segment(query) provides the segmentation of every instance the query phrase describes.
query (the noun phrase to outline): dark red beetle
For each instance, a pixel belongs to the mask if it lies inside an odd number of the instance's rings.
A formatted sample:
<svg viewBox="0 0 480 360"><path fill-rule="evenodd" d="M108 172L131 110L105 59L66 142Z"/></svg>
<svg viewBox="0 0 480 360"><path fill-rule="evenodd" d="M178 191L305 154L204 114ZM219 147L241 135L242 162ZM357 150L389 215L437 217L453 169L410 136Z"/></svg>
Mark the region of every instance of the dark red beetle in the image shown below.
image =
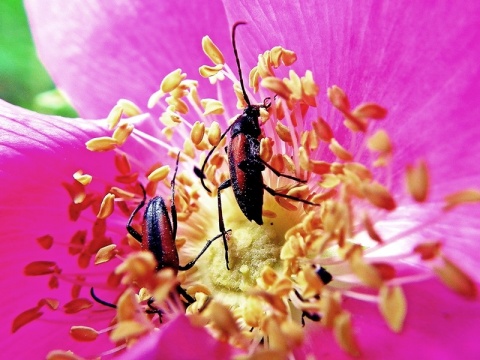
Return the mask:
<svg viewBox="0 0 480 360"><path fill-rule="evenodd" d="M145 206L146 198L145 188L141 186L143 193L143 198L139 205L133 211L127 223L126 228L130 235L142 244L142 248L149 250L154 256L157 261L157 271L166 268L172 268L176 273L179 271L185 271L193 267L196 262L216 239L220 238L223 234L218 235L212 239L207 241L204 247L194 259L182 267L179 263L179 258L175 242L177 230L177 214L175 204L175 181L178 168L180 153L177 156L175 171L171 183L171 207L170 211L172 219L170 219L169 213L163 198L159 196L155 197L148 202L143 218L141 234L131 226L132 222L136 214ZM189 305L196 301L181 287L177 285L177 292L184 297ZM91 292L92 298L103 305L115 308L117 306L102 300L96 296L92 287ZM146 303L152 309L146 312L154 312L160 314L160 310L154 309L153 305L153 298Z"/></svg>
<svg viewBox="0 0 480 360"><path fill-rule="evenodd" d="M142 226L142 235L131 226L131 224L135 216L143 207L146 201L146 192L142 185L143 198L139 205L133 211L127 223L126 227L129 234L142 244L142 248L147 249L152 252L158 264L157 269L170 268L177 272L180 270L185 271L193 267L197 261L215 240L225 234L220 234L213 238L207 241L204 247L195 259L183 266L179 265L179 258L175 242L177 230L177 214L175 204L175 182L180 154L180 152L177 156L175 171L171 183L171 207L170 211L172 219L171 220L164 199L158 196L149 201L144 214ZM185 290L178 286L177 290L181 293L189 303L193 303L194 299L187 294Z"/></svg>
<svg viewBox="0 0 480 360"><path fill-rule="evenodd" d="M301 182L306 181L279 172L260 158L260 141L261 129L259 124L260 108L268 109L270 105L268 97L262 105L251 105L244 86L240 64L235 41L235 29L246 22L235 22L232 31L232 43L236 60L243 96L247 106L244 110L222 135L222 140L230 130L230 142L227 149L229 166L230 178L218 186L219 229L222 234L224 243L226 264L228 270L228 246L225 234L221 200L221 191L232 186L237 203L244 214L249 221L254 221L259 225L263 225L262 214L264 189L273 196L278 196L302 202L311 205L318 205L306 200L280 193L269 187L263 182L262 171L267 167L278 176ZM204 182L205 177L204 172L208 160L216 148L216 145L209 152L200 170L195 168L195 172L201 179L202 185L207 191L211 192Z"/></svg>

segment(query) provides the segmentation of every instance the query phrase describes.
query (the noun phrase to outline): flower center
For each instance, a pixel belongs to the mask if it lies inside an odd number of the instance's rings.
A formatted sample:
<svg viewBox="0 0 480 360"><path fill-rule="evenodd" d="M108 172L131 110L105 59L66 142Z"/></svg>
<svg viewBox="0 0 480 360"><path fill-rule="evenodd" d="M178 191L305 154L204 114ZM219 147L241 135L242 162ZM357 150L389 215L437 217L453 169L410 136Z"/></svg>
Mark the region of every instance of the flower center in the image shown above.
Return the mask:
<svg viewBox="0 0 480 360"><path fill-rule="evenodd" d="M206 261L209 265L207 272L207 278L204 283L211 284L212 292L222 297L233 299L230 295L243 296L255 285L265 265L281 272L282 264L280 257L281 248L285 242L285 234L287 230L297 223L302 216L300 212L289 212L279 206L269 195L265 195L264 209L269 209L268 215L276 217L272 218L264 217L264 225L258 225L254 222L248 221L241 211L233 198L233 194L230 192L224 195L225 199L223 211L226 227L234 230L228 241L229 245L228 249L230 260L230 272L225 267L225 250L220 242L205 255ZM231 305L238 305L239 301L235 299Z"/></svg>

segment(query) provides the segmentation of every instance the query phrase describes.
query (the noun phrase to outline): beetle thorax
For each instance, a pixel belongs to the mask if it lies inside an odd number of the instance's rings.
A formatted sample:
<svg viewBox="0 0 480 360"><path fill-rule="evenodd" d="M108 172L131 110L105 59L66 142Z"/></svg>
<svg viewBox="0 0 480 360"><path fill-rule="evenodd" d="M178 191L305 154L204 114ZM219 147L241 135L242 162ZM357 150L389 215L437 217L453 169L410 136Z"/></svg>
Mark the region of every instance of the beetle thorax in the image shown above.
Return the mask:
<svg viewBox="0 0 480 360"><path fill-rule="evenodd" d="M258 119L259 119L260 113L259 106L257 105L247 106L244 111L236 120L233 126L232 125L231 136L232 138L240 133L251 136L257 138L261 135L261 131Z"/></svg>

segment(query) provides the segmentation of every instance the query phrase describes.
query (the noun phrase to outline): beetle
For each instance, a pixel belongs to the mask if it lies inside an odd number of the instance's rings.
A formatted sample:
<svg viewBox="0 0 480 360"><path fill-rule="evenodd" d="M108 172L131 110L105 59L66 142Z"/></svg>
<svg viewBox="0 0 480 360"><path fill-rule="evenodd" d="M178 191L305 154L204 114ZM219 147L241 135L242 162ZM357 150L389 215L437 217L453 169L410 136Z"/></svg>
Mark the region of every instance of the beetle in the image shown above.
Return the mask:
<svg viewBox="0 0 480 360"><path fill-rule="evenodd" d="M142 233L140 233L131 225L136 214L145 206L146 200L146 192L144 187L140 184L143 194L143 198L139 205L135 208L130 216L126 226L127 231L131 236L142 244L142 248L150 251L154 256L158 264L156 270L158 271L165 268L171 268L175 273L188 270L194 266L197 261L216 239L220 238L224 234L220 234L207 241L204 247L196 257L185 265L180 265L177 249L175 243L177 231L177 214L175 204L175 181L178 167L180 151L177 156L175 169L171 184L171 206L170 208L171 220L167 207L163 198L159 196L155 197L148 202L144 213L142 225ZM188 304L194 303L195 299L190 296L179 284L176 289L179 294L182 295ZM91 288L90 293L93 299L100 304L113 308L117 308L117 306L103 300L96 296L93 288ZM153 306L154 299L150 298L147 302L148 308L147 313L157 313L161 317L161 310L157 309Z"/></svg>
<svg viewBox="0 0 480 360"><path fill-rule="evenodd" d="M173 269L175 273L188 270L194 266L197 261L215 240L226 234L220 234L207 241L204 247L196 257L185 265L180 265L178 254L175 242L177 231L177 214L175 204L175 181L178 168L180 151L177 156L175 169L173 177L171 181L171 205L170 209L171 219L163 197L157 196L149 201L144 212L141 234L131 224L136 214L145 206L146 200L146 193L145 188L141 186L143 193L143 199L133 211L127 223L126 228L128 232L131 236L142 244L142 248L151 251L157 261L157 271L165 268L169 268ZM196 301L182 288L177 285L177 290L187 301L190 304ZM225 231L230 232L231 230Z"/></svg>
<svg viewBox="0 0 480 360"><path fill-rule="evenodd" d="M317 206L319 205L306 200L278 192L266 185L263 181L262 171L268 168L278 177L283 177L303 183L307 181L286 174L280 173L260 157L260 142L261 130L259 122L261 108L268 109L271 105L267 97L261 105L251 104L245 89L238 53L236 48L235 35L236 27L247 23L241 21L234 24L232 30L232 43L240 80L243 97L247 105L243 111L221 136L220 141L230 132L230 140L227 149L230 178L219 185L217 195L219 218L219 228L222 235L225 252L226 267L229 269L228 248L223 218L221 198L221 191L232 187L237 202L241 210L249 221L255 221L259 226L263 224L262 214L264 190L272 195L302 202L306 204ZM205 184L205 167L216 146L214 146L207 155L201 169L194 168L195 173L201 180L202 185L208 192L212 192Z"/></svg>

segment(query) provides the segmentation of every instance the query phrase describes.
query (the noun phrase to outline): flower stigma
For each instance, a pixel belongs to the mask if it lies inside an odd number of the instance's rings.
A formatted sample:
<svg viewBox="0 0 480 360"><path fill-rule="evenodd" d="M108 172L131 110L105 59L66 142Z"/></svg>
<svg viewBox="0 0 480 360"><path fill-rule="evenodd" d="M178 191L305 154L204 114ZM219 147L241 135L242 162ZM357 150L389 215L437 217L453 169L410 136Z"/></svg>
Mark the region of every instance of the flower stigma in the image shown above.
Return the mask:
<svg viewBox="0 0 480 360"><path fill-rule="evenodd" d="M157 195L170 201L172 178L176 175L174 197L178 227L175 243L181 266L193 260L203 249L207 241L219 235L217 187L230 177L226 148L230 137L221 135L247 105L235 72L228 66L220 50L207 35L201 44L213 65L202 65L199 71L217 91L218 99L201 98L198 82L177 69L168 74L148 102L148 107L163 109L157 123L130 101L120 99L106 119L113 135L92 139L85 144L90 151L113 151L116 171L110 179L99 179L80 170L64 185L72 200L68 209L70 220L91 224L91 229L77 230L66 247L81 271L69 271L56 261L37 260L25 266L25 276L47 276L49 287L54 290L62 283L72 286L71 299L41 299L36 306L19 314L12 325L12 332L44 315L43 308L73 314L96 311L104 322L104 329L94 329L81 317L72 317L71 337L80 341L96 341L101 337L108 337L116 347L96 356L128 350L139 339L155 331L176 316L186 313L192 324L205 326L213 336L243 350L247 357L259 353L285 357L302 344L307 322L331 329L339 346L350 355L360 355L361 347L355 336L354 317L342 304L347 297L375 305L393 332L402 331L408 306L401 286L436 276L451 290L467 298L475 298L477 294L473 280L442 252L442 239L422 239L418 232L442 219L455 207L480 200L480 191L473 189L460 190L446 197L442 208L432 209L428 196L432 183L426 162L419 158L405 169L406 193L392 193L390 173L396 147L386 130L375 125L387 118L387 110L374 102L351 105L348 95L338 86L332 85L323 96L309 69L302 76L293 69L298 56L293 51L277 46L259 55L257 64L249 73L249 97L253 104L265 104L261 109L260 158L280 173L301 179L304 183L277 176L267 168L263 173L263 182L278 193L305 200L317 206L266 193L262 209L263 226L248 220L242 212L231 189L222 190L222 210L228 245L229 271L226 266L225 249L221 237L213 241L191 269L160 267L146 243L135 240L125 229L128 219L143 198L141 185L145 187L147 201ZM336 137L332 120L324 119L318 106L322 101L336 111L350 137ZM417 222L399 220L407 209L420 210L427 207L432 216ZM213 146L216 150L205 166L205 180L212 193L205 191L193 169L200 166ZM44 250L63 244L47 234L36 240ZM140 235L145 231L142 227L144 207L133 220L132 226ZM47 358L54 359L77 355L55 349ZM140 130L142 123L150 119L155 130L150 133ZM107 193L91 189L95 180L107 185ZM172 171L178 152L180 157L178 173ZM129 152L128 143L138 146L134 154ZM228 81L233 83L233 92L225 89ZM240 110L232 117L227 115L235 107Z"/></svg>

